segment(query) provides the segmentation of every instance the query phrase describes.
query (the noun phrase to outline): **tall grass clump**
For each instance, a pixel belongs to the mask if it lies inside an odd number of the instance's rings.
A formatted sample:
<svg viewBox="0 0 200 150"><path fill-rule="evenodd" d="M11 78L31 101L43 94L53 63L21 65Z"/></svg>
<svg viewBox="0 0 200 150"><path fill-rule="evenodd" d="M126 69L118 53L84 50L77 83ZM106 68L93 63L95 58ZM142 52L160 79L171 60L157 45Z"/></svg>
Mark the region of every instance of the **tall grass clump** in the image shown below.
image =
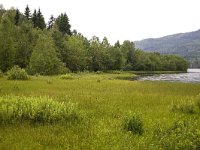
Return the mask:
<svg viewBox="0 0 200 150"><path fill-rule="evenodd" d="M143 123L141 115L137 113L129 113L124 119L123 125L123 129L126 131L132 132L133 134L137 134L142 135L144 131L143 127Z"/></svg>
<svg viewBox="0 0 200 150"><path fill-rule="evenodd" d="M188 101L180 101L180 103L174 103L173 101L170 107L171 111L174 112L181 112L189 114L192 114L197 113L197 108L194 102L190 100Z"/></svg>
<svg viewBox="0 0 200 150"><path fill-rule="evenodd" d="M55 101L51 98L47 97L34 97L14 96L4 96L0 97L0 123L3 124L10 124L18 122L21 123L25 122L34 123L51 123L49 124L58 123L65 123L77 120L78 119L77 106L76 104L69 102L61 102Z"/></svg>
<svg viewBox="0 0 200 150"><path fill-rule="evenodd" d="M62 75L61 74L60 79L69 80L75 79L75 77L70 74L64 74L66 75Z"/></svg>
<svg viewBox="0 0 200 150"><path fill-rule="evenodd" d="M8 73L8 80L28 80L29 78L27 73L23 68L22 70L19 66L15 66L9 70Z"/></svg>
<svg viewBox="0 0 200 150"><path fill-rule="evenodd" d="M199 110L200 110L200 93L196 98L196 104Z"/></svg>
<svg viewBox="0 0 200 150"><path fill-rule="evenodd" d="M170 106L171 111L174 112L180 112L188 114L196 114L200 113L200 95L197 96L197 97L184 100L182 100L178 103L171 102L173 103Z"/></svg>
<svg viewBox="0 0 200 150"><path fill-rule="evenodd" d="M170 125L165 127L157 127L154 132L152 139L154 144L152 144L157 146L157 148L155 149L174 150L195 150L200 149L200 130L198 121L194 120L195 119L190 120L189 121L188 118L185 120L177 120Z"/></svg>

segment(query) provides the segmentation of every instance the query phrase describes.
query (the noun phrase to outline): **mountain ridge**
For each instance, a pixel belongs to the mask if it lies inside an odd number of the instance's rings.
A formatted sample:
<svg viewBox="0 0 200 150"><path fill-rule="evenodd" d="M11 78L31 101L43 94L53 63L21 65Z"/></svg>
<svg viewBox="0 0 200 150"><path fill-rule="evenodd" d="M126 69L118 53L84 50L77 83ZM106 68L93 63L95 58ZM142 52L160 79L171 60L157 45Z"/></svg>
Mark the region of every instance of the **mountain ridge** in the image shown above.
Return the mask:
<svg viewBox="0 0 200 150"><path fill-rule="evenodd" d="M172 54L179 55L183 57L189 61L191 65L189 66L195 68L200 68L200 28L199 30L193 31L192 32L180 33L169 35L158 38L150 38L144 39L140 41L136 41L134 42L137 49L138 48L148 52L158 52L162 54Z"/></svg>

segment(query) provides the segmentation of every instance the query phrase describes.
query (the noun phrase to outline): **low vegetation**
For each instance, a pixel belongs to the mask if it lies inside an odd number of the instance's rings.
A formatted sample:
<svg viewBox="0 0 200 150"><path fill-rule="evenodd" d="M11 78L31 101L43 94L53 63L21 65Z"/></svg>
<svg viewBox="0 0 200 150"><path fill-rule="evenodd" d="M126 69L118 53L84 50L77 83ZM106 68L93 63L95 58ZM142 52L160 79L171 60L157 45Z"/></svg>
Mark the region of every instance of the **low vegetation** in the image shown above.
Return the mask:
<svg viewBox="0 0 200 150"><path fill-rule="evenodd" d="M0 78L4 76L3 72L0 70Z"/></svg>
<svg viewBox="0 0 200 150"><path fill-rule="evenodd" d="M142 135L144 131L143 127L143 123L142 120L141 115L140 115L136 113L134 114L130 113L129 115L125 117L124 123L123 127L124 125L124 130L131 132L134 134L137 134Z"/></svg>
<svg viewBox="0 0 200 150"><path fill-rule="evenodd" d="M102 73L98 74L84 72L86 73L70 74L73 76L80 76L72 80L64 80L57 76L50 77L38 76L32 76L31 80L21 81L18 80L12 81L7 80L7 77L0 78L0 112L1 116L0 131L0 149L31 149L163 149L167 150L172 149L199 149L199 137L200 130L199 126L200 120L198 111L199 109L199 102L200 84L159 82L143 82L123 80L119 78L132 78L132 73L117 73L113 74L107 73ZM173 99L175 105L182 105L182 100L186 104L195 106L195 113L190 113L190 107L186 109L174 111L172 112L169 107ZM51 81L50 85L47 81Z"/></svg>
<svg viewBox="0 0 200 150"><path fill-rule="evenodd" d="M200 113L200 95L199 95L194 98L189 98L185 100L179 100L181 101L174 103L176 102L172 102L171 106L170 107L172 112L182 112L188 114L196 114Z"/></svg>
<svg viewBox="0 0 200 150"><path fill-rule="evenodd" d="M12 96L4 96L0 97L0 123L5 125L6 124L22 123L27 122L32 124L41 123L49 123L51 124L60 122L65 123L76 120L78 117L76 110L77 105L70 102L66 102L69 101L61 102L55 101L51 98L47 97L30 97L18 96L14 96L10 95Z"/></svg>
<svg viewBox="0 0 200 150"><path fill-rule="evenodd" d="M75 77L73 75L69 74L64 74L66 75L62 75L61 74L60 79L68 80L75 79Z"/></svg>
<svg viewBox="0 0 200 150"><path fill-rule="evenodd" d="M186 149L191 150L189 149L196 150L200 149L200 133L199 122L195 119L196 120L192 119L186 118L185 119L177 120L170 125L166 127L166 126L162 128L163 127L157 127L159 128L155 129L153 139L155 147L153 148L157 149L172 150L181 150Z"/></svg>
<svg viewBox="0 0 200 150"><path fill-rule="evenodd" d="M29 78L29 77L25 70L20 68L19 66L15 66L9 70L7 74L8 74L8 80L28 80Z"/></svg>

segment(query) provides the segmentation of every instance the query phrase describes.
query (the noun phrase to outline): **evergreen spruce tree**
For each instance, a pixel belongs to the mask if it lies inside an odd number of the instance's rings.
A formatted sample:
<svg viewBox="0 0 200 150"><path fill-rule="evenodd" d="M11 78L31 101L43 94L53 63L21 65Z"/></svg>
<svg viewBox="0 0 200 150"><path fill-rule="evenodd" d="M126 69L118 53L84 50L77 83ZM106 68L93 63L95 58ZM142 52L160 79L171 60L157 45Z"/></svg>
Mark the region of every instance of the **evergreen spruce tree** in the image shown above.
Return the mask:
<svg viewBox="0 0 200 150"><path fill-rule="evenodd" d="M34 11L34 12L32 16L32 20L34 28L38 27L37 26L37 19L38 21L37 16L37 12L35 8Z"/></svg>
<svg viewBox="0 0 200 150"><path fill-rule="evenodd" d="M69 23L69 19L66 13L63 14L63 12L56 20L56 24L58 28L58 30L64 34L72 35L71 28L70 30L71 26Z"/></svg>
<svg viewBox="0 0 200 150"><path fill-rule="evenodd" d="M16 11L15 19L14 17L15 21L15 25L18 26L20 17L20 13L18 9Z"/></svg>
<svg viewBox="0 0 200 150"><path fill-rule="evenodd" d="M52 14L51 16L48 23L47 29L52 29L55 21L55 19Z"/></svg>
<svg viewBox="0 0 200 150"><path fill-rule="evenodd" d="M37 27L41 29L42 29L46 28L46 24L45 23L44 18L40 10L40 8L37 13Z"/></svg>
<svg viewBox="0 0 200 150"><path fill-rule="evenodd" d="M31 15L30 10L28 4L25 9L25 14L24 12L25 17L29 20L31 17Z"/></svg>

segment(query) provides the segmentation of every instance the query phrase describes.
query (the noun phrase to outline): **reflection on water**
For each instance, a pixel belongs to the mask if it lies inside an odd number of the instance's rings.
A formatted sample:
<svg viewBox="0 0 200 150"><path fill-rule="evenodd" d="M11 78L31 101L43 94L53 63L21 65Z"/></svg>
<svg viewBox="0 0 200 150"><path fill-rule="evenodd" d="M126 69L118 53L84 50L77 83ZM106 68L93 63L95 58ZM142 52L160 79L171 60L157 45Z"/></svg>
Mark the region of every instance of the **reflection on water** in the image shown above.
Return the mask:
<svg viewBox="0 0 200 150"><path fill-rule="evenodd" d="M200 83L200 69L188 69L188 72L187 73L171 74L162 74L158 75L144 76L138 78L138 80L143 81L147 80L150 81L164 81L179 82L193 82Z"/></svg>

